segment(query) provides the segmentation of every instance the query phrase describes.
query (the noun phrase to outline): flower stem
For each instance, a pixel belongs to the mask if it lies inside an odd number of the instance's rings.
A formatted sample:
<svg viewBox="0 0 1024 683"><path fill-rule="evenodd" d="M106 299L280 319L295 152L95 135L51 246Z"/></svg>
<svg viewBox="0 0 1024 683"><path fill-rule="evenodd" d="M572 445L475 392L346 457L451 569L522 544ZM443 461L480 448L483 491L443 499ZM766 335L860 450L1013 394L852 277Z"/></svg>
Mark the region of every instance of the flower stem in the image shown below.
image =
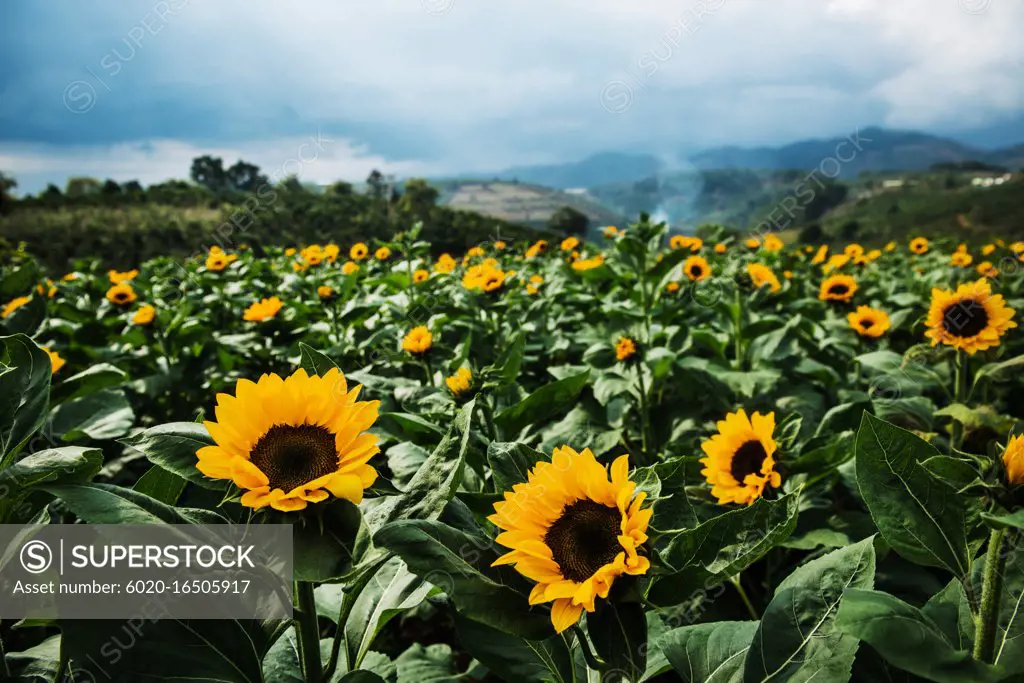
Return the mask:
<svg viewBox="0 0 1024 683"><path fill-rule="evenodd" d="M742 586L738 575L729 579L730 583L735 587L743 602L747 609L749 614L753 620L761 620L757 613L744 588Z"/></svg>
<svg viewBox="0 0 1024 683"><path fill-rule="evenodd" d="M1007 556L1001 552L1005 533L1005 529L995 529L990 534L983 580L981 608L976 623L975 639L973 655L976 660L988 663L993 663L996 635L998 628L999 607L1002 590L1003 573Z"/></svg>
<svg viewBox="0 0 1024 683"><path fill-rule="evenodd" d="M302 662L303 673L306 683L320 683L323 673L320 655L319 632L315 602L313 582L295 582L295 600L298 613L295 622L297 641Z"/></svg>
<svg viewBox="0 0 1024 683"><path fill-rule="evenodd" d="M492 441L496 441L498 437L497 434L497 430L494 421L493 410L490 403L490 397L486 397L480 401L481 409L484 417L489 439Z"/></svg>
<svg viewBox="0 0 1024 683"><path fill-rule="evenodd" d="M955 362L955 372L954 401L957 403L964 403L966 394L967 366L963 351L958 349L956 353ZM952 428L952 440L951 444L953 449L958 450L962 447L964 432L963 424L955 419Z"/></svg>
<svg viewBox="0 0 1024 683"><path fill-rule="evenodd" d="M736 369L742 371L743 367L742 334L742 320L743 314L741 293L738 285L735 290L734 299L734 309L733 313L734 321L734 361Z"/></svg>

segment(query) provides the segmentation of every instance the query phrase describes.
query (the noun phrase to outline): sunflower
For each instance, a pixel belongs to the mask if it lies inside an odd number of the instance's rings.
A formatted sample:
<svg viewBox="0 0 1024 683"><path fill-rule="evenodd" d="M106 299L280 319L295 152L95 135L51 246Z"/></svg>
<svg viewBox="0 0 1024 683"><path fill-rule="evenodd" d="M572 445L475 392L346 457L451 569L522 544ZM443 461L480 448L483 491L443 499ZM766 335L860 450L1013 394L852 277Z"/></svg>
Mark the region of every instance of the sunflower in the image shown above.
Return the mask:
<svg viewBox="0 0 1024 683"><path fill-rule="evenodd" d="M890 253L894 251L897 247L896 242L890 241L885 245L884 250L885 252Z"/></svg>
<svg viewBox="0 0 1024 683"><path fill-rule="evenodd" d="M135 269L128 271L120 272L112 269L108 271L108 277L111 284L116 285L131 281L139 274L139 270Z"/></svg>
<svg viewBox="0 0 1024 683"><path fill-rule="evenodd" d="M617 360L621 362L629 361L637 352L637 347L635 341L629 337L624 337L619 338L616 344L615 351Z"/></svg>
<svg viewBox="0 0 1024 683"><path fill-rule="evenodd" d="M835 270L842 268L851 262L851 258L845 254L834 254L830 256L825 264L822 268L822 272L827 275Z"/></svg>
<svg viewBox="0 0 1024 683"><path fill-rule="evenodd" d="M925 333L934 347L940 343L965 351L970 355L999 345L1001 336L1009 329L1018 326L1012 319L1016 312L1005 305L1002 295L993 295L988 280L980 279L974 282L962 284L954 291L933 289L930 309L926 321L928 329Z"/></svg>
<svg viewBox="0 0 1024 683"><path fill-rule="evenodd" d="M237 255L233 254L229 255L225 253L218 248L217 251L211 250L205 262L205 267L211 271L222 271L231 263L237 260Z"/></svg>
<svg viewBox="0 0 1024 683"><path fill-rule="evenodd" d="M597 254L597 255L587 259L578 260L572 264L573 270L580 272L596 269L603 265L605 259L604 254Z"/></svg>
<svg viewBox="0 0 1024 683"><path fill-rule="evenodd" d="M41 283L36 287L36 291L41 295L46 295L47 297L52 299L56 294L58 290L53 281L48 278L45 283Z"/></svg>
<svg viewBox="0 0 1024 683"><path fill-rule="evenodd" d="M539 287L533 284L527 283L525 286L526 293L530 296L534 296L539 293Z"/></svg>
<svg viewBox="0 0 1024 683"><path fill-rule="evenodd" d="M850 313L847 317L849 324L860 336L874 338L880 337L891 328L891 322L889 316L883 311L866 306L859 306L855 312Z"/></svg>
<svg viewBox="0 0 1024 683"><path fill-rule="evenodd" d="M300 255L303 261L306 266L318 266L323 262L325 255L321 246L319 245L309 245L301 251Z"/></svg>
<svg viewBox="0 0 1024 683"><path fill-rule="evenodd" d="M66 360L61 357L58 352L53 351L48 347L41 347L47 354L51 362L51 374L55 374L66 364Z"/></svg>
<svg viewBox="0 0 1024 683"><path fill-rule="evenodd" d="M783 241L773 234L769 234L764 241L764 249L771 253L776 253L780 251L784 248L785 244Z"/></svg>
<svg viewBox="0 0 1024 683"><path fill-rule="evenodd" d="M526 256L528 258L533 258L546 252L548 247L548 242L545 240L539 240L527 249Z"/></svg>
<svg viewBox="0 0 1024 683"><path fill-rule="evenodd" d="M853 243L846 246L843 253L853 259L864 254L865 252L864 248L861 244Z"/></svg>
<svg viewBox="0 0 1024 683"><path fill-rule="evenodd" d="M388 247L382 246L375 251L374 256L376 260L381 261L386 261L391 256L391 251Z"/></svg>
<svg viewBox="0 0 1024 683"><path fill-rule="evenodd" d="M434 267L434 271L441 273L451 273L456 268L457 264L453 257L447 253L443 253L438 259L438 260Z"/></svg>
<svg viewBox="0 0 1024 683"><path fill-rule="evenodd" d="M365 259L369 252L368 246L364 243L359 242L351 247L349 253L350 258L354 261L359 261Z"/></svg>
<svg viewBox="0 0 1024 683"><path fill-rule="evenodd" d="M610 239L618 236L619 232L618 228L615 226L605 226L602 232L603 236Z"/></svg>
<svg viewBox="0 0 1024 683"><path fill-rule="evenodd" d="M427 280L430 275L428 271L423 269L419 269L414 272L413 277L413 283L421 283Z"/></svg>
<svg viewBox="0 0 1024 683"><path fill-rule="evenodd" d="M335 295L335 290L330 286L326 285L322 285L317 288L317 294L321 300L328 300L332 299Z"/></svg>
<svg viewBox="0 0 1024 683"><path fill-rule="evenodd" d="M403 349L407 352L414 355L420 355L424 354L431 349L433 337L428 328L424 326L418 326L409 331L405 336L402 343Z"/></svg>
<svg viewBox="0 0 1024 683"><path fill-rule="evenodd" d="M950 265L954 267L965 267L970 266L973 261L973 259L971 255L965 252L958 251L951 255Z"/></svg>
<svg viewBox="0 0 1024 683"><path fill-rule="evenodd" d="M995 278L999 276L999 270L989 261L984 261L979 263L976 269L978 273L987 278Z"/></svg>
<svg viewBox="0 0 1024 683"><path fill-rule="evenodd" d="M288 247L290 248L285 249L284 256L289 257L296 255L297 251L297 249L293 247Z"/></svg>
<svg viewBox="0 0 1024 683"><path fill-rule="evenodd" d="M323 248L323 255L325 260L330 263L335 263L340 253L340 248L338 244L330 243Z"/></svg>
<svg viewBox="0 0 1024 683"><path fill-rule="evenodd" d="M462 280L463 287L468 290L490 293L500 290L505 283L507 275L488 260L483 263L472 266L467 270Z"/></svg>
<svg viewBox="0 0 1024 683"><path fill-rule="evenodd" d="M4 319L8 317L31 300L31 296L21 296L13 299L3 306L2 310L0 310L0 319Z"/></svg>
<svg viewBox="0 0 1024 683"><path fill-rule="evenodd" d="M243 314L243 320L251 322L262 322L269 319L273 319L283 306L283 302L276 296L269 299L265 298L250 305Z"/></svg>
<svg viewBox="0 0 1024 683"><path fill-rule="evenodd" d="M1019 435L1009 440L1002 456L1002 460L1006 470L1007 480L1011 485L1024 485L1024 435Z"/></svg>
<svg viewBox="0 0 1024 683"><path fill-rule="evenodd" d="M828 278L823 281L820 286L818 298L822 301L830 301L849 302L857 290L858 286L856 281L852 276L846 275L836 275Z"/></svg>
<svg viewBox="0 0 1024 683"><path fill-rule="evenodd" d="M723 254L727 252L728 246L724 243L719 243L715 245L714 250L716 254Z"/></svg>
<svg viewBox="0 0 1024 683"><path fill-rule="evenodd" d="M759 289L765 285L770 286L771 293L776 293L781 290L781 285L778 279L772 270L763 264L755 263L747 264L747 272L752 282L755 289Z"/></svg>
<svg viewBox="0 0 1024 683"><path fill-rule="evenodd" d="M811 263L813 265L818 265L824 262L828 256L829 248L827 245L821 245L816 252L814 257L812 258Z"/></svg>
<svg viewBox="0 0 1024 683"><path fill-rule="evenodd" d="M352 261L348 261L344 263L341 270L344 275L352 275L360 270L360 266L356 262Z"/></svg>
<svg viewBox="0 0 1024 683"><path fill-rule="evenodd" d="M560 633L575 624L584 610L594 612L596 597L607 598L614 580L622 575L644 575L650 568L650 561L641 553L652 512L651 508L640 509L647 494L636 491L636 484L629 480L628 455L618 456L609 469L597 462L589 448L578 453L567 445L554 450L551 462L540 462L528 473L526 482L518 484L504 494L504 500L494 504L495 512L488 519L503 531L495 541L512 550L494 561L493 565L514 564L518 572L536 583L528 600L533 605L552 601L551 618L555 630Z"/></svg>
<svg viewBox="0 0 1024 683"><path fill-rule="evenodd" d="M681 286L679 282L672 281L666 284L665 288L666 292L671 293L675 293L679 291Z"/></svg>
<svg viewBox="0 0 1024 683"><path fill-rule="evenodd" d="M455 374L446 378L445 381L446 385L453 396L458 398L467 395L472 386L473 380L472 371L468 368L463 367L458 369Z"/></svg>
<svg viewBox="0 0 1024 683"><path fill-rule="evenodd" d="M69 272L62 276L62 282L72 282L78 279L79 275L75 272Z"/></svg>
<svg viewBox="0 0 1024 683"><path fill-rule="evenodd" d="M910 250L915 254L922 255L928 252L929 248L929 240L923 237L917 237L910 242Z"/></svg>
<svg viewBox="0 0 1024 683"><path fill-rule="evenodd" d="M132 287L128 282L115 285L109 288L105 295L107 300L116 305L126 305L135 301L137 296Z"/></svg>
<svg viewBox="0 0 1024 683"><path fill-rule="evenodd" d="M775 423L774 413L763 415L755 411L750 419L742 408L738 412L728 414L725 419L717 423L718 433L702 443L701 448L707 456L699 461L706 466L701 472L712 487L712 493L720 504L736 503L749 505L763 495L766 485L777 489L781 484L781 476L776 470L774 456L777 446L773 438Z"/></svg>
<svg viewBox="0 0 1024 683"><path fill-rule="evenodd" d="M562 251L570 251L574 250L578 248L580 244L580 240L574 236L570 236L561 241L560 247Z"/></svg>
<svg viewBox="0 0 1024 683"><path fill-rule="evenodd" d="M982 247L981 252L983 256L989 256L996 251L996 244L987 244Z"/></svg>
<svg viewBox="0 0 1024 683"><path fill-rule="evenodd" d="M691 282L699 282L711 276L711 268L707 261L702 256L691 256L684 262L683 271Z"/></svg>
<svg viewBox="0 0 1024 683"><path fill-rule="evenodd" d="M1018 241L1010 244L1010 250L1017 254L1021 254L1024 253L1024 241Z"/></svg>
<svg viewBox="0 0 1024 683"><path fill-rule="evenodd" d="M138 309L134 314L132 318L132 324L142 326L146 326L151 324L155 318L156 314L156 309L151 305L145 304Z"/></svg>
<svg viewBox="0 0 1024 683"><path fill-rule="evenodd" d="M216 444L197 450L197 470L212 479L228 479L245 491L240 501L243 506L258 509L268 506L280 511L295 511L333 496L360 503L365 489L375 481L378 473L366 462L378 452L378 437L367 432L378 417L379 401L356 401L362 386L348 389L344 375L335 367L322 376L309 376L302 368L284 380L276 374L263 375L257 382L239 379L234 394L217 394L216 422L206 421L205 425Z"/></svg>
<svg viewBox="0 0 1024 683"><path fill-rule="evenodd" d="M761 246L761 241L757 238L751 238L745 240L745 245L748 249L753 250L758 250Z"/></svg>

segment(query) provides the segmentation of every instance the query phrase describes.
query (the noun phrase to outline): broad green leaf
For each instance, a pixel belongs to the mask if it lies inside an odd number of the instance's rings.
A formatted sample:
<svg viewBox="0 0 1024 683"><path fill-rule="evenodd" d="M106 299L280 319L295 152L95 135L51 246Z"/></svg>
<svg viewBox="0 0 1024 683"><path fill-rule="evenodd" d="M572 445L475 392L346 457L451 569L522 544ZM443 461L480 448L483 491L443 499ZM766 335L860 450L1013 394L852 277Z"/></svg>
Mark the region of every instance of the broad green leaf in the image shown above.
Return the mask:
<svg viewBox="0 0 1024 683"><path fill-rule="evenodd" d="M41 451L25 456L0 472L0 495L0 499L11 491L24 491L41 483L62 482L74 482L87 480L98 472L103 462L103 455L100 449L70 446Z"/></svg>
<svg viewBox="0 0 1024 683"><path fill-rule="evenodd" d="M413 644L395 660L397 671L397 680L413 683L457 683L463 679L462 675L457 672L450 646L443 644L437 644L426 646L418 644Z"/></svg>
<svg viewBox="0 0 1024 683"><path fill-rule="evenodd" d="M456 640L468 653L502 678L509 681L570 683L574 681L574 666L570 645L573 639L568 634L556 635L541 641L526 640L500 631L480 622L471 620L456 611L455 616Z"/></svg>
<svg viewBox="0 0 1024 683"><path fill-rule="evenodd" d="M412 442L406 441L387 447L386 454L389 468L393 476L392 480L396 487L402 489L406 488L413 477L430 455L430 451Z"/></svg>
<svg viewBox="0 0 1024 683"><path fill-rule="evenodd" d="M676 672L685 683L742 683L744 661L759 623L753 621L741 622L723 621L681 627L668 632L659 641L660 647Z"/></svg>
<svg viewBox="0 0 1024 683"><path fill-rule="evenodd" d="M962 582L958 579L953 579L943 590L931 597L921 610L923 614L932 620L955 650L972 651L974 637L975 623L970 604Z"/></svg>
<svg viewBox="0 0 1024 683"><path fill-rule="evenodd" d="M148 496L158 501L171 506L175 505L187 485L187 481L175 474L158 466L153 465L133 486L133 490Z"/></svg>
<svg viewBox="0 0 1024 683"><path fill-rule="evenodd" d="M129 378L127 373L107 363L98 363L77 374L62 380L52 388L51 393L52 403L58 403L80 397L98 390L119 386L127 382Z"/></svg>
<svg viewBox="0 0 1024 683"><path fill-rule="evenodd" d="M544 462L550 460L544 454L522 444L506 442L491 442L488 446L487 457L488 463L491 469L495 492L511 491L513 486L527 481L529 472L539 462Z"/></svg>
<svg viewBox="0 0 1024 683"><path fill-rule="evenodd" d="M1010 514L1000 515L995 515L986 513L982 515L983 519L991 525L998 528L1017 529L1024 530L1024 509L1022 509Z"/></svg>
<svg viewBox="0 0 1024 683"><path fill-rule="evenodd" d="M159 425L132 435L121 438L119 442L129 448L139 451L151 462L193 483L205 488L220 490L227 487L229 481L210 479L196 469L197 459L196 453L199 449L215 444L204 425L191 422L178 422Z"/></svg>
<svg viewBox="0 0 1024 683"><path fill-rule="evenodd" d="M19 308L7 318L0 320L0 325L9 333L18 333L34 337L47 317L47 299L34 293L29 302Z"/></svg>
<svg viewBox="0 0 1024 683"><path fill-rule="evenodd" d="M631 681L638 681L646 669L647 653L647 624L642 605L638 602L602 601L595 612L586 614L587 631L593 643L596 654L606 664L601 673L613 680L621 678Z"/></svg>
<svg viewBox="0 0 1024 683"><path fill-rule="evenodd" d="M119 389L108 388L84 395L61 404L54 409L51 415L47 432L60 437L65 441L71 441L87 438L98 440L117 438L124 435L131 427L134 421L134 413L123 392Z"/></svg>
<svg viewBox="0 0 1024 683"><path fill-rule="evenodd" d="M1024 355L1017 355L1009 359L1001 362L989 363L981 367L975 375L974 384L975 386L983 380L1005 381L1019 375L1015 374L1024 366Z"/></svg>
<svg viewBox="0 0 1024 683"><path fill-rule="evenodd" d="M787 472L792 474L805 473L815 475L825 472L832 471L855 456L855 437L853 432L845 431L830 436L813 444L812 448L801 453L798 457L791 461L783 460Z"/></svg>
<svg viewBox="0 0 1024 683"><path fill-rule="evenodd" d="M522 333L518 333L504 350L495 363L494 367L498 370L498 374L503 384L511 384L515 382L519 375L525 351L525 337Z"/></svg>
<svg viewBox="0 0 1024 683"><path fill-rule="evenodd" d="M353 564L362 558L369 543L368 531L357 507L347 500L336 500L319 509L319 516L296 519L293 532L294 576L297 581L320 582L334 582L346 577L353 570Z"/></svg>
<svg viewBox="0 0 1024 683"><path fill-rule="evenodd" d="M920 610L884 592L851 588L843 597L838 619L841 630L869 644L887 661L894 666L937 683L983 683L1000 681L1005 676L992 667L974 660L969 651L956 649L932 620Z"/></svg>
<svg viewBox="0 0 1024 683"><path fill-rule="evenodd" d="M423 520L399 520L389 524L375 535L374 542L401 557L410 570L446 593L463 615L507 633L533 639L543 639L552 635L553 630L548 616L542 608L530 609L526 593L509 588L499 572L489 566L497 557L489 539L468 534L437 521Z"/></svg>
<svg viewBox="0 0 1024 683"><path fill-rule="evenodd" d="M87 484L52 484L39 487L57 497L84 522L91 524L172 524L223 523L224 519L215 513L206 510L172 507L144 494L110 484L91 483Z"/></svg>
<svg viewBox="0 0 1024 683"><path fill-rule="evenodd" d="M40 278L39 268L34 261L29 260L6 273L0 280L0 303L5 304L12 299L30 294Z"/></svg>
<svg viewBox="0 0 1024 683"><path fill-rule="evenodd" d="M325 374L329 371L338 367L336 363L327 356L304 343L299 342L300 356L300 364L301 368L305 369L309 375L314 375L321 376Z"/></svg>
<svg viewBox="0 0 1024 683"><path fill-rule="evenodd" d="M11 678L7 680L11 683L37 683L43 681L47 682L57 680L61 662L61 638L58 634L44 640L40 643L23 651L9 652L5 658Z"/></svg>
<svg viewBox="0 0 1024 683"><path fill-rule="evenodd" d="M49 356L28 337L20 333L12 336L0 337L0 466L6 463L12 454L18 452L28 440L43 424L50 391L52 368Z"/></svg>
<svg viewBox="0 0 1024 683"><path fill-rule="evenodd" d="M935 415L948 417L962 424L970 431L982 428L989 428L998 433L1002 434L1010 431L1016 422L1016 419L1010 416L1000 414L991 405L982 405L973 408L960 403L953 403L935 411Z"/></svg>
<svg viewBox="0 0 1024 683"><path fill-rule="evenodd" d="M396 557L387 561L373 576L359 594L353 605L347 621L344 625L345 643L349 653L349 662L358 667L380 630L395 616L420 604L434 587L408 570L404 562Z"/></svg>
<svg viewBox="0 0 1024 683"><path fill-rule="evenodd" d="M858 645L857 639L842 632L836 625L836 617L843 593L852 588L873 588L875 565L874 539L870 538L847 547L839 549L799 567L780 583L764 613L753 639L744 666L744 682L788 681L801 682L816 680L840 682L848 680Z"/></svg>
<svg viewBox="0 0 1024 683"><path fill-rule="evenodd" d="M953 487L934 476L922 463L939 453L934 447L912 433L865 413L857 438L856 475L861 493L882 536L891 547L907 559L922 565L945 568L962 578L969 573L972 556L969 546L968 516L965 502Z"/></svg>
<svg viewBox="0 0 1024 683"><path fill-rule="evenodd" d="M541 387L518 403L500 412L495 418L496 424L508 435L515 435L528 426L539 422L546 421L570 408L588 382L590 370L567 377Z"/></svg>

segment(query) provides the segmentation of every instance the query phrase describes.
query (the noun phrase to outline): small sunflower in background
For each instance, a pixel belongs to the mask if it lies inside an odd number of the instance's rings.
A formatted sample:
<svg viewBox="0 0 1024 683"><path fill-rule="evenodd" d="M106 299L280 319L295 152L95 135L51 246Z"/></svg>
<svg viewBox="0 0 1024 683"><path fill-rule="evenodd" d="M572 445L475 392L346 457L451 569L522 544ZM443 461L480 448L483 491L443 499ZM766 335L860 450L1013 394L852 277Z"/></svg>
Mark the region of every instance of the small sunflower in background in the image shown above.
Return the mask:
<svg viewBox="0 0 1024 683"><path fill-rule="evenodd" d="M637 346L635 341L629 337L623 336L618 339L615 347L616 359L620 362L626 362L633 358L637 352Z"/></svg>
<svg viewBox="0 0 1024 683"><path fill-rule="evenodd" d="M6 303L0 311L0 319L5 319L12 315L15 311L31 301L31 296L21 296L13 299Z"/></svg>
<svg viewBox="0 0 1024 683"><path fill-rule="evenodd" d="M498 291L504 286L507 274L488 261L470 267L463 276L462 285L467 290L491 293Z"/></svg>
<svg viewBox="0 0 1024 683"><path fill-rule="evenodd" d="M856 311L848 314L847 319L851 327L861 336L871 338L879 338L891 328L891 322L887 313L881 310L872 308L868 306L859 306Z"/></svg>
<svg viewBox="0 0 1024 683"><path fill-rule="evenodd" d="M203 447L196 452L198 470L209 478L230 480L244 492L240 501L243 506L258 509L267 507L286 512L302 510L309 504L323 502L332 496L360 503L365 489L376 481L377 473L367 462L379 451L377 436L366 432L378 418L379 401L358 401L360 385L349 389L344 376L336 367L321 376L309 376L302 368L285 379L275 374L265 374L256 382L244 379L238 380L234 394L217 394L216 421L204 423L216 445Z"/></svg>
<svg viewBox="0 0 1024 683"><path fill-rule="evenodd" d="M769 234L764 240L763 246L765 250L771 253L776 253L784 249L785 243L774 234Z"/></svg>
<svg viewBox="0 0 1024 683"><path fill-rule="evenodd" d="M707 279L711 274L711 267L705 258L698 256L691 256L684 262L683 271L690 281L697 282Z"/></svg>
<svg viewBox="0 0 1024 683"><path fill-rule="evenodd" d="M747 273L751 280L755 289L759 289L764 286L769 286L771 293L776 293L781 290L781 285L775 273L768 267L762 264L756 263L747 264Z"/></svg>
<svg viewBox="0 0 1024 683"><path fill-rule="evenodd" d="M606 226L602 231L603 236L609 239L617 237L620 234L618 228L615 226Z"/></svg>
<svg viewBox="0 0 1024 683"><path fill-rule="evenodd" d="M817 250L814 256L811 261L811 265L818 265L824 263L828 256L829 251L829 247L826 245L821 245Z"/></svg>
<svg viewBox="0 0 1024 683"><path fill-rule="evenodd" d="M274 296L275 297L265 298L250 305L245 311L243 315L244 320L250 322L261 322L275 318L283 306L283 302L278 297Z"/></svg>
<svg viewBox="0 0 1024 683"><path fill-rule="evenodd" d="M355 261L347 261L342 267L342 271L343 275L351 275L359 271L360 267Z"/></svg>
<svg viewBox="0 0 1024 683"><path fill-rule="evenodd" d="M121 272L112 269L108 271L108 277L111 284L116 285L131 281L140 274L138 269Z"/></svg>
<svg viewBox="0 0 1024 683"><path fill-rule="evenodd" d="M728 251L728 246L724 243L717 243L714 248L715 254L724 254Z"/></svg>
<svg viewBox="0 0 1024 683"><path fill-rule="evenodd" d="M116 305L123 306L132 303L137 300L137 296L131 285L127 282L123 282L109 288L105 295L107 300Z"/></svg>
<svg viewBox="0 0 1024 683"><path fill-rule="evenodd" d="M858 285L856 281L852 276L839 274L825 279L820 286L818 298L822 301L828 301L849 302L858 289Z"/></svg>
<svg viewBox="0 0 1024 683"><path fill-rule="evenodd" d="M303 262L306 267L315 267L320 265L325 259L325 255L321 246L316 244L305 247L300 253Z"/></svg>
<svg viewBox="0 0 1024 683"><path fill-rule="evenodd" d="M629 480L628 455L617 457L609 469L600 464L588 448L579 453L567 445L555 449L550 462L539 462L527 475L527 481L505 492L503 501L494 503L495 514L487 518L502 531L495 541L511 550L494 561L493 566L513 564L518 572L535 583L529 597L530 605L552 602L551 621L556 631L561 633L575 624L584 611L595 612L597 598L607 599L615 579L623 575L644 575L650 570L650 560L643 554L643 544L649 539L646 533L652 514L652 508L641 509L647 494L636 491L636 483Z"/></svg>
<svg viewBox="0 0 1024 683"><path fill-rule="evenodd" d="M66 363L66 360L60 356L58 352L52 350L48 347L41 347L47 354L51 363L51 375L55 374L63 368Z"/></svg>
<svg viewBox="0 0 1024 683"><path fill-rule="evenodd" d="M572 263L572 269L579 272L591 270L601 267L605 263L605 258L604 254L598 254L594 256L586 259L578 260Z"/></svg>
<svg viewBox="0 0 1024 683"><path fill-rule="evenodd" d="M389 259L391 255L391 251L387 246L382 246L375 251L374 256L377 261L385 261Z"/></svg>
<svg viewBox="0 0 1024 683"><path fill-rule="evenodd" d="M40 283L36 288L36 292L51 299L55 296L58 290L53 281L47 278L44 283Z"/></svg>
<svg viewBox="0 0 1024 683"><path fill-rule="evenodd" d="M341 251L339 245L331 243L324 246L323 251L324 260L325 260L329 263L335 263Z"/></svg>
<svg viewBox="0 0 1024 683"><path fill-rule="evenodd" d="M154 306L147 304L143 304L133 315L131 323L140 326L148 326L154 321L156 314L156 310Z"/></svg>
<svg viewBox="0 0 1024 683"><path fill-rule="evenodd" d="M418 326L409 331L403 338L402 347L406 352L416 356L422 355L428 352L432 347L433 336L429 329L425 326Z"/></svg>
<svg viewBox="0 0 1024 683"><path fill-rule="evenodd" d="M886 253L890 253L896 250L897 246L896 242L890 241L884 246L884 250Z"/></svg>
<svg viewBox="0 0 1024 683"><path fill-rule="evenodd" d="M539 240L527 249L526 258L534 258L547 252L548 247L548 242L545 240Z"/></svg>
<svg viewBox="0 0 1024 683"><path fill-rule="evenodd" d="M472 387L473 381L472 371L469 368L463 367L458 369L454 375L445 378L445 383L452 396L458 398L462 398L468 395Z"/></svg>
<svg viewBox="0 0 1024 683"><path fill-rule="evenodd" d="M350 249L349 256L354 261L360 261L366 259L369 253L369 247L364 243L355 243Z"/></svg>
<svg viewBox="0 0 1024 683"><path fill-rule="evenodd" d="M452 272L457 267L457 263L451 255L447 253L442 253L434 267L435 272L447 274Z"/></svg>
<svg viewBox="0 0 1024 683"><path fill-rule="evenodd" d="M326 285L322 285L317 287L317 293L320 299L325 301L333 299L335 295L335 291L333 287Z"/></svg>
<svg viewBox="0 0 1024 683"><path fill-rule="evenodd" d="M1002 458L1006 473L1007 480L1008 484L1017 486L1024 485L1024 435L1018 435L1018 436L1010 438L1003 453Z"/></svg>
<svg viewBox="0 0 1024 683"><path fill-rule="evenodd" d="M507 242L500 240L498 240L493 243L494 250L502 251L507 248Z"/></svg>
<svg viewBox="0 0 1024 683"><path fill-rule="evenodd" d="M941 343L966 352L971 355L1000 345L1002 336L1010 329L1018 326L1012 319L1016 312L1006 305L1002 295L993 295L988 280L980 279L960 286L954 291L933 289L930 309L926 319L927 330L924 335L931 340L931 345L935 346Z"/></svg>
<svg viewBox="0 0 1024 683"><path fill-rule="evenodd" d="M701 473L712 487L712 494L720 504L736 503L750 505L763 495L767 485L777 489L781 484L781 476L776 470L774 455L777 449L773 436L775 425L774 413L763 415L755 411L749 418L743 409L729 414L717 424L718 433L702 443L701 448L707 456L699 461L706 467Z"/></svg>
<svg viewBox="0 0 1024 683"><path fill-rule="evenodd" d="M963 268L971 265L973 261L973 257L969 253L957 251L951 257L950 262L950 266Z"/></svg>
<svg viewBox="0 0 1024 683"><path fill-rule="evenodd" d="M562 240L560 247L562 251L572 251L578 248L580 244L580 240L576 236L571 236Z"/></svg>
<svg viewBox="0 0 1024 683"><path fill-rule="evenodd" d="M930 244L929 239L922 237L917 237L910 241L910 250L915 254L922 255L928 252Z"/></svg>
<svg viewBox="0 0 1024 683"><path fill-rule="evenodd" d="M865 253L865 249L862 245L855 243L851 243L844 248L843 253L852 259L855 259Z"/></svg>
<svg viewBox="0 0 1024 683"><path fill-rule="evenodd" d="M413 282L418 284L424 282L428 279L430 275L428 271L423 269L417 269L413 274Z"/></svg>
<svg viewBox="0 0 1024 683"><path fill-rule="evenodd" d="M218 248L211 248L206 260L205 266L208 270L217 272L222 271L238 258L236 254L227 254Z"/></svg>
<svg viewBox="0 0 1024 683"><path fill-rule="evenodd" d="M761 245L761 241L756 238L750 238L745 241L745 246L750 250L756 250L760 249Z"/></svg>
<svg viewBox="0 0 1024 683"><path fill-rule="evenodd" d="M665 291L668 293L675 293L679 291L681 286L679 282L672 281L665 285Z"/></svg>
<svg viewBox="0 0 1024 683"><path fill-rule="evenodd" d="M993 279L998 277L1000 272L990 261L983 261L977 265L976 270L979 274L987 278Z"/></svg>
<svg viewBox="0 0 1024 683"><path fill-rule="evenodd" d="M77 272L69 272L62 276L61 280L64 282L72 282L77 280L79 276Z"/></svg>
<svg viewBox="0 0 1024 683"><path fill-rule="evenodd" d="M981 252L982 255L987 257L994 253L997 248L995 244L987 244L982 247Z"/></svg>

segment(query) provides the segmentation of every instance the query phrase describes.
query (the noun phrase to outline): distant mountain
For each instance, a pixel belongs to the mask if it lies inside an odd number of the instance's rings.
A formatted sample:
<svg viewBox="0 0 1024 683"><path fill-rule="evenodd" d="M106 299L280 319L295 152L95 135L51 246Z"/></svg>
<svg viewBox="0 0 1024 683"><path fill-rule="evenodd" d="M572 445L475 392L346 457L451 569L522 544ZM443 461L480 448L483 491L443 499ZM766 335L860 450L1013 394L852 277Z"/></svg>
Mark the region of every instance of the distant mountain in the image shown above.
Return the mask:
<svg viewBox="0 0 1024 683"><path fill-rule="evenodd" d="M869 127L844 137L804 140L777 147L718 147L695 153L681 152L674 170L689 167L694 170L718 169L791 170L811 171L828 158L839 159L839 178L850 179L865 171L927 171L933 164L978 161L1002 165L1015 170L1024 167L1024 144L998 149L982 149L945 137L911 131L900 131ZM663 160L650 153L602 152L576 162L536 166L522 166L479 176L501 180L514 180L563 189L586 188L636 181L660 175L669 170ZM835 174L835 162L826 162L825 173Z"/></svg>

